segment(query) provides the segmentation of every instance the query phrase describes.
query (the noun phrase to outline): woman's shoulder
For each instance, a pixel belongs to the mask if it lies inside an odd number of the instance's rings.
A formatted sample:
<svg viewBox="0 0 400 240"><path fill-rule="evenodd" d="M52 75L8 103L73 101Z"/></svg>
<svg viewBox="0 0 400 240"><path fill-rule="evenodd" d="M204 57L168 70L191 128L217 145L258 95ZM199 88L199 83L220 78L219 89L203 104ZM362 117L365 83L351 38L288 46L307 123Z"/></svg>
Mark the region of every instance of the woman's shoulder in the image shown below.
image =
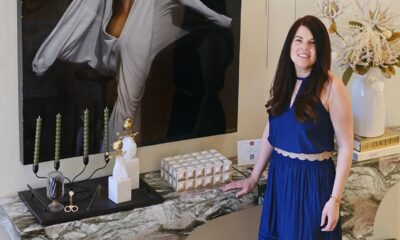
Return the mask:
<svg viewBox="0 0 400 240"><path fill-rule="evenodd" d="M341 79L336 76L330 71L328 73L328 79L325 83L321 93L321 101L328 112L329 110L329 105L331 105L332 101L336 101L334 99L343 97L343 95L347 94L347 92L346 87Z"/></svg>
<svg viewBox="0 0 400 240"><path fill-rule="evenodd" d="M330 90L336 92L340 91L338 92L346 91L346 87L341 79L335 75L330 71L329 70L328 75L329 78L327 82L328 86L328 89L331 88Z"/></svg>

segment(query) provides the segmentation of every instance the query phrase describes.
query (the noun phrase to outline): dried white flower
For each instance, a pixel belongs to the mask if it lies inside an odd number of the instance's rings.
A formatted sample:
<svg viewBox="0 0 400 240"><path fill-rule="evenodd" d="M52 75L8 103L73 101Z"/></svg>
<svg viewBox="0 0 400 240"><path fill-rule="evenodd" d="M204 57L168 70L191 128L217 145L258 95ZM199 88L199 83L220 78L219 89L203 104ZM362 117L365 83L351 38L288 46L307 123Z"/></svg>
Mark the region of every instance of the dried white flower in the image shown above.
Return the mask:
<svg viewBox="0 0 400 240"><path fill-rule="evenodd" d="M361 19L367 24L374 27L378 30L382 31L392 29L399 29L400 27L399 22L398 15L389 11L389 7L382 10L381 1L376 0L374 5L370 4L370 2L364 0L361 4L359 0L356 0L356 3L359 9L362 14Z"/></svg>
<svg viewBox="0 0 400 240"><path fill-rule="evenodd" d="M340 0L319 0L317 4L321 12L321 16L327 17L330 21L334 21L334 19L338 17L342 12L343 14L343 6Z"/></svg>
<svg viewBox="0 0 400 240"><path fill-rule="evenodd" d="M343 6L340 0L318 0L318 6L320 9L322 17L329 19L330 23L329 31L336 34L341 44L334 44L334 51L337 52L337 59L342 67L347 68L343 77L344 81L348 81L353 71L363 75L372 67L380 68L383 75L388 78L395 74L394 66L400 67L400 22L399 15L391 12L389 8L382 9L381 2L376 0L374 6L367 0L362 1L356 0L356 4L361 13L356 21L351 21L342 27L340 34L335 19L343 12Z"/></svg>

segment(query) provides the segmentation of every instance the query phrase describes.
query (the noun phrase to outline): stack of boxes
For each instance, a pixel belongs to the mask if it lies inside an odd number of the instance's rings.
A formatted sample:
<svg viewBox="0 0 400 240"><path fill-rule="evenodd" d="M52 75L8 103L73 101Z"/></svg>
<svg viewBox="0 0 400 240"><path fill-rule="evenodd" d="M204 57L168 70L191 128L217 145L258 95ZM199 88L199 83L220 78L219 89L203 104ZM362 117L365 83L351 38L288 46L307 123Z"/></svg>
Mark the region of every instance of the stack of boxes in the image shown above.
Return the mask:
<svg viewBox="0 0 400 240"><path fill-rule="evenodd" d="M173 157L167 157L161 160L161 175L177 192L211 186L223 183L229 182L231 178L231 168L232 162L216 150L212 149L207 151L196 152L188 154L172 156Z"/></svg>

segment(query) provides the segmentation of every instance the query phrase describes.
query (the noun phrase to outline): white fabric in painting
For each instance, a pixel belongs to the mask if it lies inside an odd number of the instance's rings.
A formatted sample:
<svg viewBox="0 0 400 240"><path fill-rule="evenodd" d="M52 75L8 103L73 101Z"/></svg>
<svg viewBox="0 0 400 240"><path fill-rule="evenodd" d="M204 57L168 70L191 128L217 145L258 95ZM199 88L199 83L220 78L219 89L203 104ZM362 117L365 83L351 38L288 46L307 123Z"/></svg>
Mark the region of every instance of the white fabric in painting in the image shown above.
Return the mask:
<svg viewBox="0 0 400 240"><path fill-rule="evenodd" d="M77 63L86 63L103 74L112 74L118 78L118 96L110 120L110 139L114 139L116 132L121 131L125 119L129 117L135 119L137 108L144 92L145 83L154 57L164 48L189 32L173 22L173 11L183 11L182 3L202 14L217 25L224 27L230 27L231 21L229 17L219 14L210 9L199 0L135 0L127 20L119 38L110 35L105 31L112 14L112 6L113 0L73 0L68 8L54 29L40 47L32 63L33 71L39 74L43 73L53 64L56 59Z"/></svg>

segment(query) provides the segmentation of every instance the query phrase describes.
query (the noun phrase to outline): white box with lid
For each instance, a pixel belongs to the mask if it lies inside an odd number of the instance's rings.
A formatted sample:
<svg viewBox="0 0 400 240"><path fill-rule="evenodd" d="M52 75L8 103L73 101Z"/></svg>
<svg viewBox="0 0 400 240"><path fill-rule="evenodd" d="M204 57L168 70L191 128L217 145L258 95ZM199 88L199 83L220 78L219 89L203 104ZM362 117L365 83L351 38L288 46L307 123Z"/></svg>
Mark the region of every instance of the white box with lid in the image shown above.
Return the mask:
<svg viewBox="0 0 400 240"><path fill-rule="evenodd" d="M214 149L193 153L166 157L161 160L161 177L165 179L176 191L181 191L190 190L196 188L208 187L219 184L229 182L231 178L231 161Z"/></svg>

